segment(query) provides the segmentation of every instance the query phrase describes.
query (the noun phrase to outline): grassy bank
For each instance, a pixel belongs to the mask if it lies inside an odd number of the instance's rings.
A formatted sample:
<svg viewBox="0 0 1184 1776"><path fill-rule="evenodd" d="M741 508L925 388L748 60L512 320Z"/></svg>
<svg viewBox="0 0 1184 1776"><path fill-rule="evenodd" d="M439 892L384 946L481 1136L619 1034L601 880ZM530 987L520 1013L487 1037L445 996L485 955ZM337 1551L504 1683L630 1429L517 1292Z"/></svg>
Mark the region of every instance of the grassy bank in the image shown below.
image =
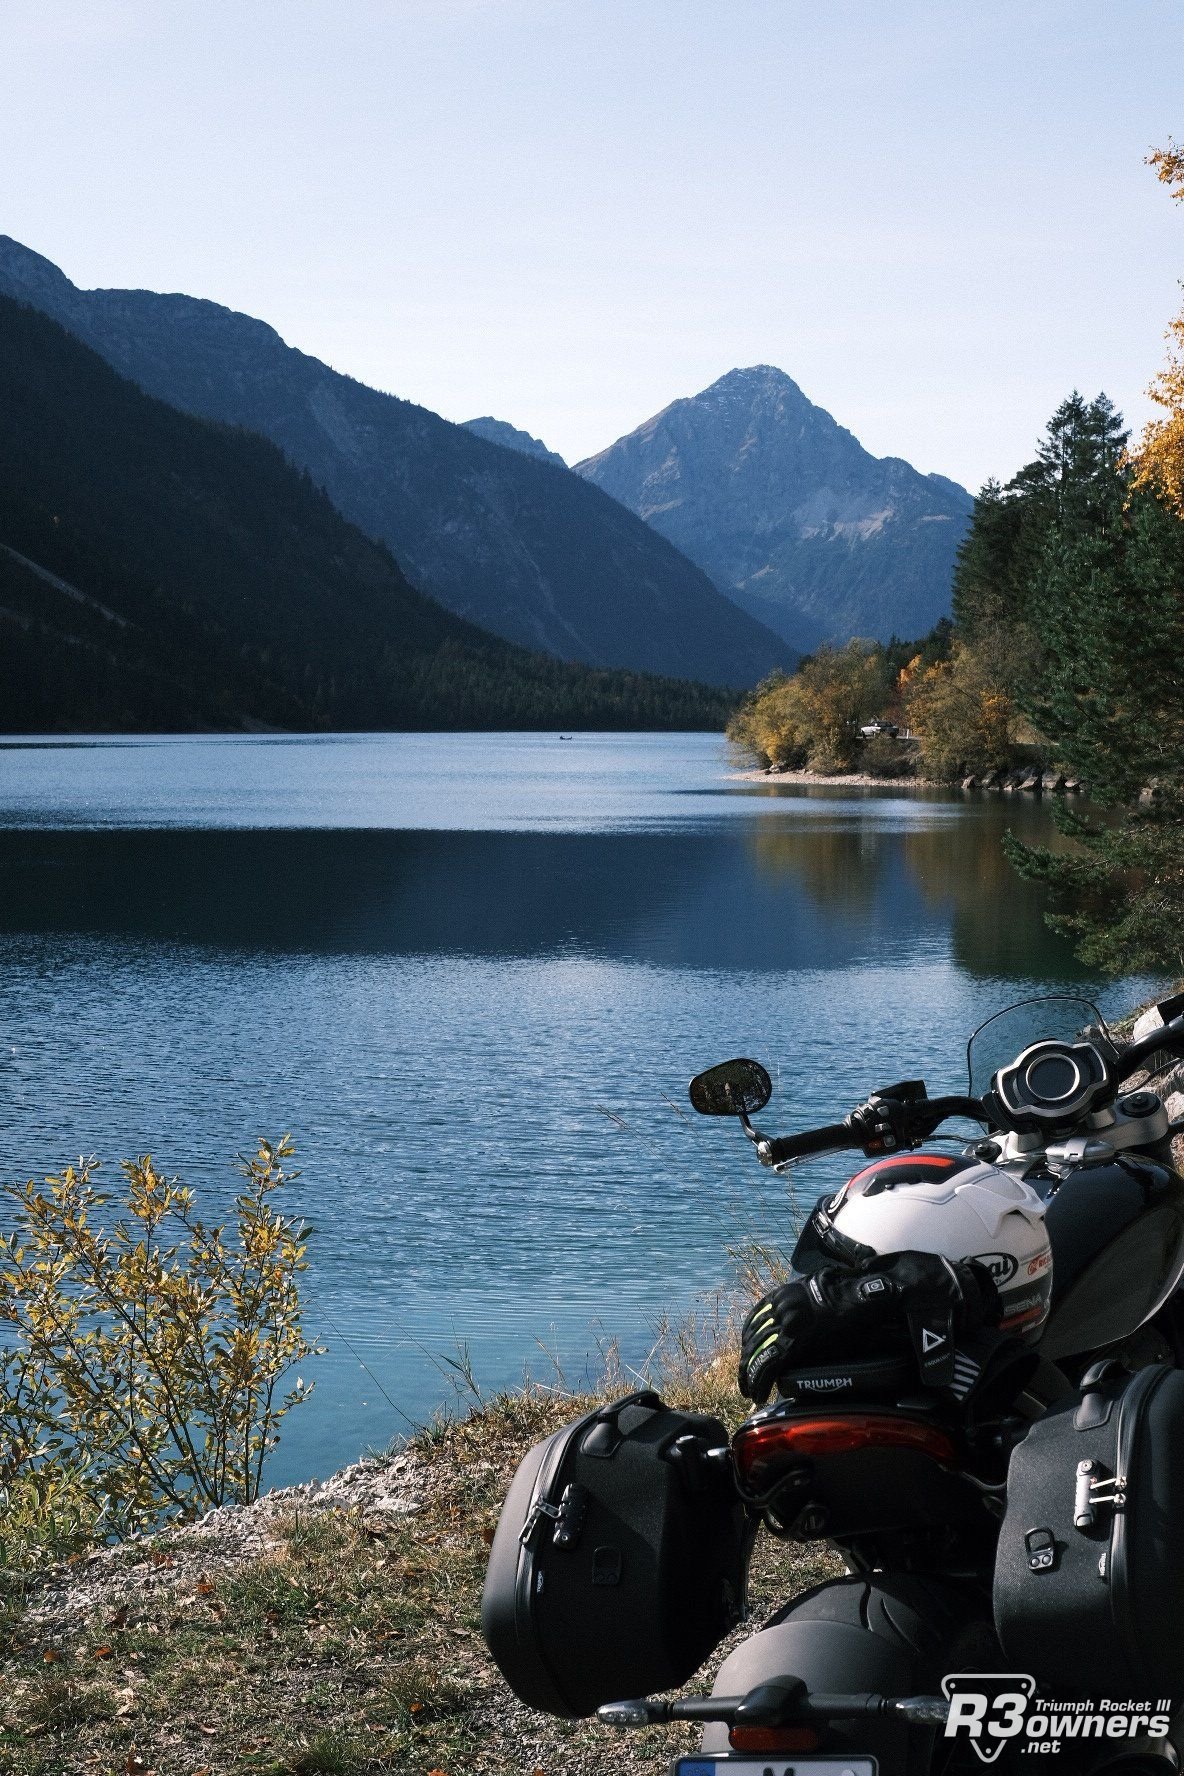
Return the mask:
<svg viewBox="0 0 1184 1776"><path fill-rule="evenodd" d="M395 1455L358 1465L325 1484L287 1489L164 1536L78 1557L54 1569L22 1598L11 1597L0 1652L0 1771L6 1776L72 1776L89 1772L199 1776L252 1772L278 1776L352 1776L387 1770L405 1776L612 1776L661 1770L674 1751L694 1744L686 1730L655 1729L622 1737L592 1723L565 1723L529 1711L514 1701L486 1654L479 1630L479 1600L488 1548L511 1472L529 1445L592 1406L592 1398L538 1389L496 1399L463 1420L432 1427ZM762 1537L753 1571L753 1625L792 1592L839 1568L827 1550L788 1550ZM733 1424L743 1414L730 1355L663 1387L670 1401L718 1411ZM726 1645L691 1687L707 1688Z"/></svg>

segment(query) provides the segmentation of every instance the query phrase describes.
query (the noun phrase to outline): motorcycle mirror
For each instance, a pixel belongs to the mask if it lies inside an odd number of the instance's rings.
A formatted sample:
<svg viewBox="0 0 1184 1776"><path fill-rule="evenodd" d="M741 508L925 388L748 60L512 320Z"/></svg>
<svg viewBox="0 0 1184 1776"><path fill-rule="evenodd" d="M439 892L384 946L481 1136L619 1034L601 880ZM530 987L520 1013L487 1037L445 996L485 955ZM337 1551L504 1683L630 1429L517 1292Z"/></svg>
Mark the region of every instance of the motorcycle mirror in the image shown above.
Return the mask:
<svg viewBox="0 0 1184 1776"><path fill-rule="evenodd" d="M771 1099L772 1084L768 1073L761 1064L751 1059L737 1058L717 1065L696 1076L690 1083L689 1094L692 1106L698 1113L706 1115L751 1115L761 1110Z"/></svg>

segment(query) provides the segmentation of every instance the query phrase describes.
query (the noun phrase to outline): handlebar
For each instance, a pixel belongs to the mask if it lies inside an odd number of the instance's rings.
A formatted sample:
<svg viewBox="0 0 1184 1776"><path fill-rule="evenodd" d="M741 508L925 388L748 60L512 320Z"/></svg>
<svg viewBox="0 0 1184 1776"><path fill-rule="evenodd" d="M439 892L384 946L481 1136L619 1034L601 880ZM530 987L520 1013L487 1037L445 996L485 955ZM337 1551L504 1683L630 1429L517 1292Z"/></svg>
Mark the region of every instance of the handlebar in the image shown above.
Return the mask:
<svg viewBox="0 0 1184 1776"><path fill-rule="evenodd" d="M926 1101L915 1108L921 1113L921 1120L930 1119L931 1125L924 1133L929 1134L943 1121L953 1118L962 1118L979 1121L986 1121L984 1106L981 1099L964 1095L951 1095Z"/></svg>
<svg viewBox="0 0 1184 1776"><path fill-rule="evenodd" d="M843 1122L785 1137L767 1137L748 1127L762 1164L776 1166L827 1151L860 1150L869 1158L910 1148L932 1135L942 1122L955 1116L984 1121L982 1101L964 1095L902 1101L887 1096L874 1097L847 1117Z"/></svg>
<svg viewBox="0 0 1184 1776"><path fill-rule="evenodd" d="M757 1142L758 1155L763 1163L774 1166L796 1158L802 1158L823 1152L847 1149L861 1144L846 1121L785 1137L764 1137Z"/></svg>
<svg viewBox="0 0 1184 1776"><path fill-rule="evenodd" d="M774 1167L826 1152L860 1149L869 1159L908 1149L931 1137L943 1121L957 1117L988 1123L982 1100L967 1096L949 1096L930 1099L910 1092L897 1098L894 1093L905 1088L893 1088L870 1098L841 1122L783 1137L768 1137L753 1127L745 1114L740 1119L763 1165ZM1184 1053L1184 1012L1124 1049L1111 1074L1116 1089L1157 1054Z"/></svg>
<svg viewBox="0 0 1184 1776"><path fill-rule="evenodd" d="M1115 1078L1120 1083L1142 1068L1151 1057L1159 1052L1184 1051L1184 1012L1151 1032L1139 1041L1131 1044L1122 1052Z"/></svg>

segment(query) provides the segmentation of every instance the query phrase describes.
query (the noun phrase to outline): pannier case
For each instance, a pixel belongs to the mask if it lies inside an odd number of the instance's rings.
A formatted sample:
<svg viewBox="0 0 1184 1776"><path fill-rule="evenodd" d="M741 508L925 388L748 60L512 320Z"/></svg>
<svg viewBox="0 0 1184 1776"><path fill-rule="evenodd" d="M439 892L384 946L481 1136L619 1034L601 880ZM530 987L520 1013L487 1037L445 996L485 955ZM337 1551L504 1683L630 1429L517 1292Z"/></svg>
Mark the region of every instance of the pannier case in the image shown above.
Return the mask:
<svg viewBox="0 0 1184 1776"><path fill-rule="evenodd" d="M1184 1372L1157 1364L1129 1373L1113 1359L1094 1365L1081 1383L1081 1392L1036 1422L1012 1454L994 1578L994 1610L998 1635L1009 1660L1044 1684L1100 1698L1184 1701Z"/></svg>
<svg viewBox="0 0 1184 1776"><path fill-rule="evenodd" d="M510 1486L492 1546L482 1601L482 1632L501 1673L520 1699L536 1709L571 1718L588 1715L605 1702L661 1691L685 1683L742 1615L750 1534L750 1522L734 1487L726 1427L715 1418L668 1409L654 1392L640 1392L575 1421L535 1447L524 1458Z"/></svg>

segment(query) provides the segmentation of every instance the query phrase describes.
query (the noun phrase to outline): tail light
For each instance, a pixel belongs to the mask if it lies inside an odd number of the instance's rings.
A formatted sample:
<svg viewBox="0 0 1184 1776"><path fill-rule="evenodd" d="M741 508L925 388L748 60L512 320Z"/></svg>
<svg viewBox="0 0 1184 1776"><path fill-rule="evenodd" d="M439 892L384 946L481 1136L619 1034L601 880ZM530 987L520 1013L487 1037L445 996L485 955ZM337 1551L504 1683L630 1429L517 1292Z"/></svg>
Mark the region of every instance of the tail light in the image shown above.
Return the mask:
<svg viewBox="0 0 1184 1776"><path fill-rule="evenodd" d="M815 1728L798 1726L777 1728L733 1726L729 1734L729 1743L734 1750L762 1753L772 1753L812 1751L818 1747L822 1734Z"/></svg>
<svg viewBox="0 0 1184 1776"><path fill-rule="evenodd" d="M733 1440L733 1455L741 1487L756 1496L766 1493L787 1470L796 1465L868 1449L895 1449L923 1454L945 1467L957 1466L957 1454L952 1439L936 1426L906 1416L871 1412L850 1412L823 1417L797 1418L773 1418L740 1427Z"/></svg>

